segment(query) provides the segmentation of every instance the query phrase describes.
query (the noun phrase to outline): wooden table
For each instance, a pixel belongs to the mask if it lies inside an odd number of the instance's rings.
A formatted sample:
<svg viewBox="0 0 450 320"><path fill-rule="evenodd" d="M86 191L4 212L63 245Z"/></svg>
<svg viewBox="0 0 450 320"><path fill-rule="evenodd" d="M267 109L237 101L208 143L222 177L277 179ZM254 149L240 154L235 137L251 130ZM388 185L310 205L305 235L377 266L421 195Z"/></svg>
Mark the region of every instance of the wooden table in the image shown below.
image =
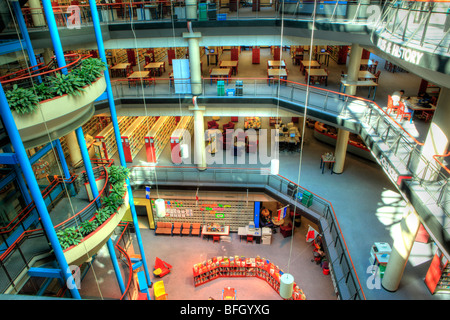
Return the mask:
<svg viewBox="0 0 450 320"><path fill-rule="evenodd" d="M308 68L312 68L310 69L316 68L320 68L321 66L319 62L314 60L302 60L300 64L300 70L304 75L305 73L305 69Z"/></svg>
<svg viewBox="0 0 450 320"><path fill-rule="evenodd" d="M361 81L365 80L369 80L376 79L375 75L370 72L366 70L360 70L358 73L358 80L362 80ZM348 74L343 74L343 76L348 77Z"/></svg>
<svg viewBox="0 0 450 320"><path fill-rule="evenodd" d="M316 59L320 62L322 60L322 56L324 60L324 64L328 66L329 65L329 61L330 53L328 52L320 52L316 53Z"/></svg>
<svg viewBox="0 0 450 320"><path fill-rule="evenodd" d="M238 61L221 61L219 66L222 68L231 68L234 75L236 75L238 71L237 72L238 66Z"/></svg>
<svg viewBox="0 0 450 320"><path fill-rule="evenodd" d="M231 73L231 68L215 68L211 70L210 76L211 80L211 85L212 83L212 78L226 78L228 85L228 79Z"/></svg>
<svg viewBox="0 0 450 320"><path fill-rule="evenodd" d="M336 162L335 157L331 158L328 158L324 156L326 155L322 155L321 158L320 168L322 169L322 174L324 173L324 169L326 164L328 163L329 167L331 170L331 174L333 174L334 163Z"/></svg>
<svg viewBox="0 0 450 320"><path fill-rule="evenodd" d="M126 73L127 69L131 67L131 63L120 63L110 68L111 70L111 75L114 76L119 76L126 77Z"/></svg>
<svg viewBox="0 0 450 320"><path fill-rule="evenodd" d="M299 65L301 64L301 60L305 59L304 58L304 52L297 52L292 56L293 62L295 65Z"/></svg>
<svg viewBox="0 0 450 320"><path fill-rule="evenodd" d="M268 68L286 68L286 66L285 61L281 60L282 61L278 60L268 60Z"/></svg>
<svg viewBox="0 0 450 320"><path fill-rule="evenodd" d="M403 102L405 106L411 110L411 118L410 122L412 122L412 119L416 111L422 111L423 113L427 113L426 119L431 115L433 114L436 109L436 105L434 105L430 103L428 104L432 107L429 108L425 107L418 102L422 99L419 97L409 97L409 99L402 99Z"/></svg>
<svg viewBox="0 0 450 320"><path fill-rule="evenodd" d="M308 82L308 78L310 78L310 82L314 83L317 77L320 81L320 78L325 78L325 84L327 87L327 82L328 74L326 70L324 69L306 69L305 72L305 81Z"/></svg>
<svg viewBox="0 0 450 320"><path fill-rule="evenodd" d="M209 239L210 236L228 236L230 231L230 226L224 226L224 231L220 232L216 231L207 231L207 227L205 224L202 229L202 238L206 237L205 236Z"/></svg>
<svg viewBox="0 0 450 320"><path fill-rule="evenodd" d="M163 62L152 62L144 66L144 69L148 69L152 75L156 75L156 73L159 77L161 75L164 68L165 63Z"/></svg>
<svg viewBox="0 0 450 320"><path fill-rule="evenodd" d="M374 88L373 93L372 100L374 100L375 99L376 91L378 85L379 84L371 80L359 81L349 81L345 79L341 79L340 86L340 92L341 92L345 93L346 89L346 87L356 86L357 87L368 87L369 89L368 98L370 98L371 94L371 89Z"/></svg>
<svg viewBox="0 0 450 320"><path fill-rule="evenodd" d="M268 83L270 87L271 78L272 79L273 79L277 77L281 79L287 80L287 70L285 69L269 69L267 70L268 74Z"/></svg>
<svg viewBox="0 0 450 320"><path fill-rule="evenodd" d="M135 84L138 82L133 80L135 79L138 79L149 78L149 71L135 71L128 77L127 78L130 86L131 83ZM146 83L144 80L144 88L146 84Z"/></svg>

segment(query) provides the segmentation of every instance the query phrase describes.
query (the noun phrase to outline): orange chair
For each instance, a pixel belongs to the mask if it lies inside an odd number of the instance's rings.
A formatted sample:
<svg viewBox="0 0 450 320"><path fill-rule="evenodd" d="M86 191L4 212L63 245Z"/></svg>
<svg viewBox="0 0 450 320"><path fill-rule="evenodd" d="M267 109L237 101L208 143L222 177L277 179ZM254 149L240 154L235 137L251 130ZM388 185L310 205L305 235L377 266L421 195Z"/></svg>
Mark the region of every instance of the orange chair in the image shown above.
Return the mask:
<svg viewBox="0 0 450 320"><path fill-rule="evenodd" d="M401 100L399 103L398 113L396 118L400 117L401 122L404 118L406 118L411 121L412 121L412 112L407 112L406 110L407 108Z"/></svg>
<svg viewBox="0 0 450 320"><path fill-rule="evenodd" d="M397 110L398 112L399 106L394 106L393 104L393 100L391 96L392 95L388 95L388 99L387 110L388 114L391 114L392 111L396 112Z"/></svg>
<svg viewBox="0 0 450 320"><path fill-rule="evenodd" d="M183 223L182 226L181 234L182 236L185 235L190 235L191 231L191 224L189 223Z"/></svg>
<svg viewBox="0 0 450 320"><path fill-rule="evenodd" d="M193 223L192 225L191 234L192 236L197 235L195 236L200 236L201 234L201 224L199 223Z"/></svg>
<svg viewBox="0 0 450 320"><path fill-rule="evenodd" d="M173 226L172 235L172 236L175 235L181 235L181 233L182 223L178 222L174 222Z"/></svg>
<svg viewBox="0 0 450 320"><path fill-rule="evenodd" d="M156 256L155 262L154 269L153 273L155 276L162 277L170 273L170 269L172 268L172 265L171 265L157 257Z"/></svg>

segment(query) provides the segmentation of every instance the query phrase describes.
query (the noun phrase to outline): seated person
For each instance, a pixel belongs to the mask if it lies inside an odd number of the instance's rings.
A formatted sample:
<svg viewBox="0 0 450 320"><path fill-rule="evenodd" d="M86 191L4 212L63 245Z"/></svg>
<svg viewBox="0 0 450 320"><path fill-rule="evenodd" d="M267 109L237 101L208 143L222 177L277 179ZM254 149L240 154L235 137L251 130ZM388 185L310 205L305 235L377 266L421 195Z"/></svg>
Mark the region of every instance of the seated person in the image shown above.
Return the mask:
<svg viewBox="0 0 450 320"><path fill-rule="evenodd" d="M404 90L399 90L401 91L395 91L391 96L393 103L394 106L398 106L401 99L405 92Z"/></svg>
<svg viewBox="0 0 450 320"><path fill-rule="evenodd" d="M273 228L274 226L274 225L271 218L272 212L264 207L262 207L260 215L260 226L263 227L268 227Z"/></svg>

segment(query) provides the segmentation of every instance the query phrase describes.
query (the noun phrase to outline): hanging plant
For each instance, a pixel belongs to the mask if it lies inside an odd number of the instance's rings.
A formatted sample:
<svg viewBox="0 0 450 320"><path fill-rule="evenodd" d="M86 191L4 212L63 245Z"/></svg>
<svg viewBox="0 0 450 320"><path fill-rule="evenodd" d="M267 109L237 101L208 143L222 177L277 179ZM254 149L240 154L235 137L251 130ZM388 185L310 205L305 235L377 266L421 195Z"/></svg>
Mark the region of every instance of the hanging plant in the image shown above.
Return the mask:
<svg viewBox="0 0 450 320"><path fill-rule="evenodd" d="M37 95L30 89L19 88L17 84L13 84L13 89L5 92L6 97L11 110L15 111L19 114L27 114L32 113L38 108L39 104L39 100Z"/></svg>

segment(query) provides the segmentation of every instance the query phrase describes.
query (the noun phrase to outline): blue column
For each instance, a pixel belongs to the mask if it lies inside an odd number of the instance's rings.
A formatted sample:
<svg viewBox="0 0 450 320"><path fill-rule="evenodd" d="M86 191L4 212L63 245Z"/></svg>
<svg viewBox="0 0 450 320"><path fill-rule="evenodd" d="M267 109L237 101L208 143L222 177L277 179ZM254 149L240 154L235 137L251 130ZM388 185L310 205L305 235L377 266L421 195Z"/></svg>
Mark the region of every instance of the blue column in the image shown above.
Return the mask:
<svg viewBox="0 0 450 320"><path fill-rule="evenodd" d="M59 139L56 139L53 143L53 144L56 148L58 155L63 171L66 181L68 179L70 179L71 175L66 161L64 153L62 148L61 143Z"/></svg>
<svg viewBox="0 0 450 320"><path fill-rule="evenodd" d="M118 283L122 294L125 292L125 286L121 275L121 271L118 264L117 259L117 255L116 257L114 245L111 239L111 237L107 242L107 246L110 256L115 272ZM133 275L128 275L131 276Z"/></svg>
<svg viewBox="0 0 450 320"><path fill-rule="evenodd" d="M55 255L66 283L71 283L74 285L68 286L73 298L78 299L82 299L74 283L72 275L60 244L57 237L56 233L49 214L38 185L21 138L11 112L2 86L0 84L0 114L3 120L4 125L20 164L24 176L41 219L41 222L53 249Z"/></svg>
<svg viewBox="0 0 450 320"><path fill-rule="evenodd" d="M23 17L19 2L17 1L12 1L12 4L13 8L19 27L21 33L24 40L26 44L26 49L29 57L30 63L32 66L36 66L37 64L36 58L34 52L29 35L27 29L26 24Z"/></svg>
<svg viewBox="0 0 450 320"><path fill-rule="evenodd" d="M93 197L94 198L96 198L99 194L98 189L93 171L91 162L89 156L82 128L80 127L75 130L75 131L77 138L78 143L80 147L81 153L86 171L88 178Z"/></svg>
<svg viewBox="0 0 450 320"><path fill-rule="evenodd" d="M106 84L106 91L108 99L110 112L112 120L120 162L123 167L127 167L126 162L121 141L121 136L118 124L113 94L109 74L107 70L104 73ZM137 240L147 281L148 285L151 286L151 280L148 268L138 223L131 186L130 185L129 179L126 180L131 212ZM107 65L107 61L103 41L97 8L95 0L89 0L89 2L98 49L101 60Z"/></svg>
<svg viewBox="0 0 450 320"><path fill-rule="evenodd" d="M64 56L64 52L62 47L59 35L56 22L53 11L52 5L50 0L42 0L43 8L44 8L44 12L47 22L51 38L55 54L56 59L59 67L63 67L67 65L66 64ZM62 69L63 74L67 74L68 72L66 68Z"/></svg>
<svg viewBox="0 0 450 320"><path fill-rule="evenodd" d="M16 175L16 180L19 186L22 195L25 201L26 205L30 204L32 201L26 184L23 178L21 169L18 165L14 164L13 169ZM6 145L4 148L4 152L12 153L12 149L11 149L10 145Z"/></svg>

